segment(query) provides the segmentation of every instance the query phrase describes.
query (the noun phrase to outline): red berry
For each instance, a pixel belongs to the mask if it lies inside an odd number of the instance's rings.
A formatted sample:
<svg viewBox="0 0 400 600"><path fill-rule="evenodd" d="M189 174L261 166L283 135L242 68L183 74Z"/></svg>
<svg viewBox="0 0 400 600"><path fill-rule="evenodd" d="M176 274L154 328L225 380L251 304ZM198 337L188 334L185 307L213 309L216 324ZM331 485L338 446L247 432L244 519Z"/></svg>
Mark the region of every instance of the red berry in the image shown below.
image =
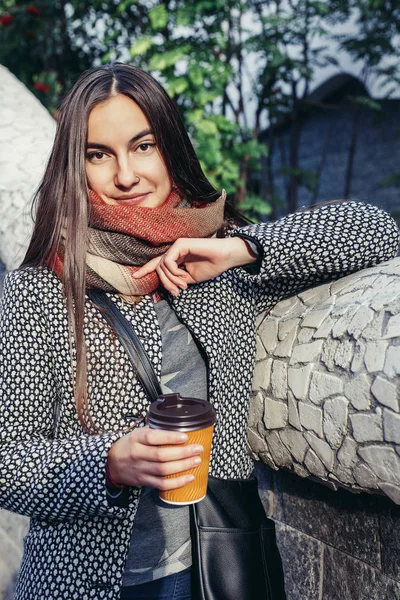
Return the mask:
<svg viewBox="0 0 400 600"><path fill-rule="evenodd" d="M11 25L14 19L14 17L10 14L4 14L4 15L0 17L0 25L4 26L8 26Z"/></svg>
<svg viewBox="0 0 400 600"><path fill-rule="evenodd" d="M40 16L40 10L34 5L30 5L28 6L27 7L27 12L34 16Z"/></svg>
<svg viewBox="0 0 400 600"><path fill-rule="evenodd" d="M40 82L35 82L34 84L34 88L39 91L41 92L48 93L50 90L50 86L44 83Z"/></svg>

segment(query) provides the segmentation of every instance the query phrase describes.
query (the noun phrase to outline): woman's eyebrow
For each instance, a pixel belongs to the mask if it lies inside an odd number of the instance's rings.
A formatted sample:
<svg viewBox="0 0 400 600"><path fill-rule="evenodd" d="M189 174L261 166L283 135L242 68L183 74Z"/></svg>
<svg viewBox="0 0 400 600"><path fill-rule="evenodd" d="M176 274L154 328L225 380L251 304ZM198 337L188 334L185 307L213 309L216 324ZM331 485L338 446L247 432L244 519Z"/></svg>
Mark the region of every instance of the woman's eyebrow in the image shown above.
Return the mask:
<svg viewBox="0 0 400 600"><path fill-rule="evenodd" d="M143 137L147 136L148 135L153 135L153 134L152 130L147 128L141 131L130 139L128 143L128 147L129 146L136 142ZM93 142L88 142L86 145L86 149L93 148L94 148L107 151L112 151L112 148L104 144Z"/></svg>

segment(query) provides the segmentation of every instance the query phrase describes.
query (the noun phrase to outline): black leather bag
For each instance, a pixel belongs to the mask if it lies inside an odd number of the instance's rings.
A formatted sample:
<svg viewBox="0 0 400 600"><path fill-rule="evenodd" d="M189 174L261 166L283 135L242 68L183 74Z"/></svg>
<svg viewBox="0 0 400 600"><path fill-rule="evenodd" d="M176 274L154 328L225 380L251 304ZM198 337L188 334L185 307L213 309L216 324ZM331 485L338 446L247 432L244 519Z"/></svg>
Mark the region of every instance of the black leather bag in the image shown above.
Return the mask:
<svg viewBox="0 0 400 600"><path fill-rule="evenodd" d="M267 518L258 494L257 481L255 477L245 480L227 480L210 477L206 496L201 502L191 505L191 528L193 565L192 574L192 600L285 600L283 572L279 553L276 543L274 522Z"/></svg>
<svg viewBox="0 0 400 600"><path fill-rule="evenodd" d="M227 480L210 477L206 497L198 503L190 505L190 513L193 563L192 572L192 600L286 600L281 560L276 542L274 522L266 517L263 506L259 497L256 478ZM131 324L125 318L114 303L101 290L89 290L88 295L95 304L104 310L103 315L119 336L135 367L138 376L151 401L155 401L162 393L160 385L145 351Z"/></svg>

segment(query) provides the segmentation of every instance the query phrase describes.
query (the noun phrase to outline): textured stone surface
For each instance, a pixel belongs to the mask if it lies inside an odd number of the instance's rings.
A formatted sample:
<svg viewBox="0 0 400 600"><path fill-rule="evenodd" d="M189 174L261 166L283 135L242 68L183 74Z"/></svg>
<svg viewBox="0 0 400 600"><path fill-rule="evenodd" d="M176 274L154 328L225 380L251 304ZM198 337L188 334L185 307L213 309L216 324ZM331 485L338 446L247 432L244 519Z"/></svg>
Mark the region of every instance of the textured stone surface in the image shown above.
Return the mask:
<svg viewBox="0 0 400 600"><path fill-rule="evenodd" d="M15 515L4 510L0 510L0 599L5 600L11 600L16 574L20 564L22 553L22 541L27 532L29 521L28 519L19 515Z"/></svg>
<svg viewBox="0 0 400 600"><path fill-rule="evenodd" d="M320 588L322 576L322 572L323 545L316 540L286 525L278 524L276 529L278 542L285 574L285 588L287 600L320 600Z"/></svg>
<svg viewBox="0 0 400 600"><path fill-rule="evenodd" d="M348 401L343 397L336 397L338 398L329 399L324 403L323 414L324 415L323 426L325 437L332 448L339 448L347 431Z"/></svg>
<svg viewBox="0 0 400 600"><path fill-rule="evenodd" d="M345 554L327 546L325 549L324 560L323 584L322 599L324 600L400 600L400 584L392 579L383 576L379 569L370 567L369 565L361 562Z"/></svg>
<svg viewBox="0 0 400 600"><path fill-rule="evenodd" d="M400 257L388 262L304 292L279 304L262 321L260 328L260 355L255 369L254 390L261 393L266 410L262 431L258 427L254 442L257 448L256 456L268 456L274 467L283 467L302 476L312 476L328 485L334 484L353 489L387 494L394 502L400 501L400 452L395 452L400 446L399 374L400 368ZM274 452L269 447L268 431L277 431L286 451L281 451L277 440L273 438ZM260 450L260 437L265 439L265 448ZM308 447L304 454L304 439ZM280 454L284 463L279 463Z"/></svg>
<svg viewBox="0 0 400 600"><path fill-rule="evenodd" d="M49 113L33 95L4 67L0 65L0 107L1 117L0 140L1 155L0 162L1 181L0 190L0 258L9 269L18 265L26 249L33 224L30 215L30 201L43 173L45 164L49 155L55 131L55 123Z"/></svg>

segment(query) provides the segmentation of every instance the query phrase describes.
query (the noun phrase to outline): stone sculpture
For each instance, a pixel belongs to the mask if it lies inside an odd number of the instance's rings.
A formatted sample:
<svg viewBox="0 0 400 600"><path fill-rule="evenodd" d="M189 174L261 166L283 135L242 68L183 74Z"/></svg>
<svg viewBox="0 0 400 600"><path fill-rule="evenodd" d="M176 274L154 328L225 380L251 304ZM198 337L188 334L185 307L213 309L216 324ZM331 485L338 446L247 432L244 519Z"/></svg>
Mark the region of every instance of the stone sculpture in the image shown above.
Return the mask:
<svg viewBox="0 0 400 600"><path fill-rule="evenodd" d="M283 467L302 477L310 477L334 487L340 486L356 491L383 493L400 505L400 424L399 401L400 345L400 257L388 262L303 292L276 305L269 315L263 317L258 329L258 350L254 381L254 397L251 409L249 439L253 455L275 469Z"/></svg>

